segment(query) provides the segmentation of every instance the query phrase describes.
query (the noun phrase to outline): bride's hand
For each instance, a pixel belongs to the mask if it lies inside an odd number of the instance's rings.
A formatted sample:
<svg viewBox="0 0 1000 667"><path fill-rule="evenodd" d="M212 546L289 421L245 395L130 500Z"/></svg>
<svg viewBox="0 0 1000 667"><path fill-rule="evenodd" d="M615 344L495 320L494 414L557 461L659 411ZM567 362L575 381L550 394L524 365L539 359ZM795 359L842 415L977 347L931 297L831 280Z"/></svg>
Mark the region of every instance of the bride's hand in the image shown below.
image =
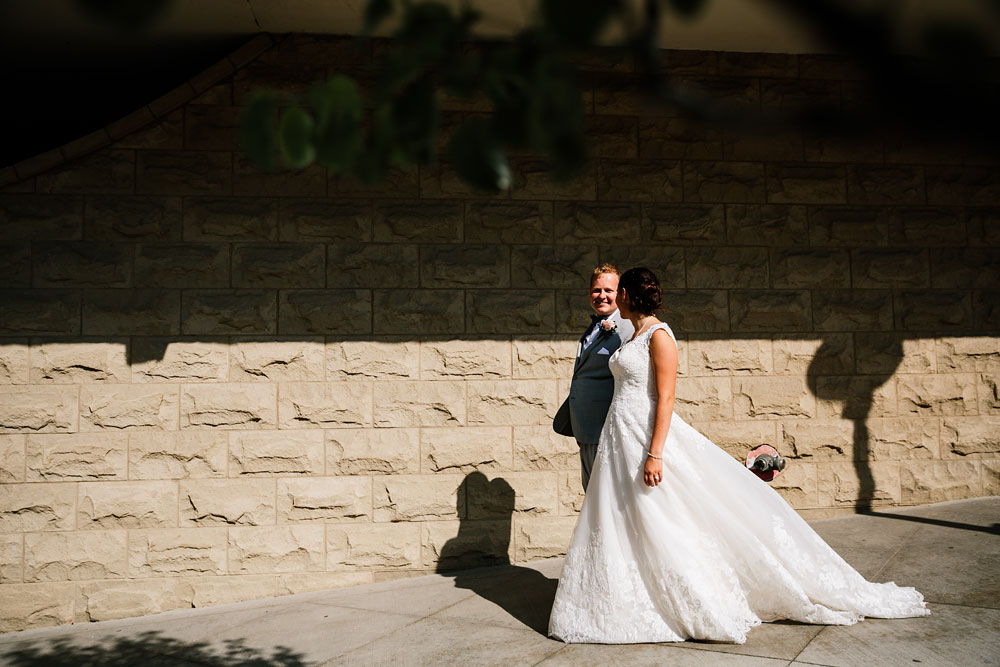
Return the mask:
<svg viewBox="0 0 1000 667"><path fill-rule="evenodd" d="M662 480L662 461L651 457L647 457L644 468L644 483L650 487L656 487Z"/></svg>

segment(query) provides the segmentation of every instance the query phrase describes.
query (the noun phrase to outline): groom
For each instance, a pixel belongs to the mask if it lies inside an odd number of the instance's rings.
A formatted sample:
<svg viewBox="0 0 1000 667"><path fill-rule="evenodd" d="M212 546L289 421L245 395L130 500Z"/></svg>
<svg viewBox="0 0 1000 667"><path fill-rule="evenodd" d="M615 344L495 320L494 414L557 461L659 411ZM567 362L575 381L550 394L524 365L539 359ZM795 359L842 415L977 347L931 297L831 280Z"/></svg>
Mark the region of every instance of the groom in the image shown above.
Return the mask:
<svg viewBox="0 0 1000 667"><path fill-rule="evenodd" d="M553 428L559 434L575 438L580 450L583 488L586 490L596 456L599 439L614 391L614 381L608 366L608 360L621 344L632 336L634 330L630 322L619 315L616 302L620 271L613 265L604 263L593 270L590 283L590 304L595 313L590 326L580 338L569 395L557 412L553 420Z"/></svg>

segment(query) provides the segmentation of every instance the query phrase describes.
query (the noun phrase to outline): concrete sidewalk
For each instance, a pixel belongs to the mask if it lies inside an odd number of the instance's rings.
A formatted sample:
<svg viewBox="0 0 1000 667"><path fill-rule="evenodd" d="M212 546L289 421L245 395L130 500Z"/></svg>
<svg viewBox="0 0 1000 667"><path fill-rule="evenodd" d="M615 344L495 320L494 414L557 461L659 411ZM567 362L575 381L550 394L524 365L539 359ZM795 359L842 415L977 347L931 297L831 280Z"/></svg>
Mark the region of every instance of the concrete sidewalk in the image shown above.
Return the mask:
<svg viewBox="0 0 1000 667"><path fill-rule="evenodd" d="M288 667L319 665L581 665L773 666L800 665L861 666L1000 665L1000 496L814 522L816 530L867 578L917 586L931 603L931 617L899 620L869 620L851 627L814 626L791 623L765 624L753 631L743 646L692 642L680 644L610 646L568 645L546 638L545 629L561 561L467 571L457 576L435 575L377 584L108 622L34 630L0 635L0 665L105 666L274 665Z"/></svg>

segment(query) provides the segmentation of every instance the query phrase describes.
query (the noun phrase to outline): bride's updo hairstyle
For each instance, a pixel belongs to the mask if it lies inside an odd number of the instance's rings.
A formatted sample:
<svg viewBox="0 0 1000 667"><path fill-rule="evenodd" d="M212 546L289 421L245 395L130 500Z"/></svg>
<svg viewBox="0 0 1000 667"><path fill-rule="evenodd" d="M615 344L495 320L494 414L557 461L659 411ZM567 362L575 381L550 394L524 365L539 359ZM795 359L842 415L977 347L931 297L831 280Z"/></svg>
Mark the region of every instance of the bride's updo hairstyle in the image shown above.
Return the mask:
<svg viewBox="0 0 1000 667"><path fill-rule="evenodd" d="M645 315L651 315L660 308L662 300L662 293L658 279L650 269L643 267L635 267L624 272L619 279L619 289L624 290L628 297L629 309Z"/></svg>

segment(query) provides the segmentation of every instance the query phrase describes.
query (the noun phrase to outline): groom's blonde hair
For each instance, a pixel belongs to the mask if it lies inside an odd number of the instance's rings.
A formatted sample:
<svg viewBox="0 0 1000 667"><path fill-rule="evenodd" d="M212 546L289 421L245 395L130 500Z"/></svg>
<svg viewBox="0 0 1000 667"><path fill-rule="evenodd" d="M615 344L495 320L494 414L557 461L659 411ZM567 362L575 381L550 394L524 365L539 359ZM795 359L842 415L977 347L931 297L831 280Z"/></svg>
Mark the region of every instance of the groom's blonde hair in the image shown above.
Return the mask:
<svg viewBox="0 0 1000 667"><path fill-rule="evenodd" d="M621 272L618 267L610 263L602 263L593 269L590 281L591 288L599 276L605 274L613 274L620 277L621 276Z"/></svg>

